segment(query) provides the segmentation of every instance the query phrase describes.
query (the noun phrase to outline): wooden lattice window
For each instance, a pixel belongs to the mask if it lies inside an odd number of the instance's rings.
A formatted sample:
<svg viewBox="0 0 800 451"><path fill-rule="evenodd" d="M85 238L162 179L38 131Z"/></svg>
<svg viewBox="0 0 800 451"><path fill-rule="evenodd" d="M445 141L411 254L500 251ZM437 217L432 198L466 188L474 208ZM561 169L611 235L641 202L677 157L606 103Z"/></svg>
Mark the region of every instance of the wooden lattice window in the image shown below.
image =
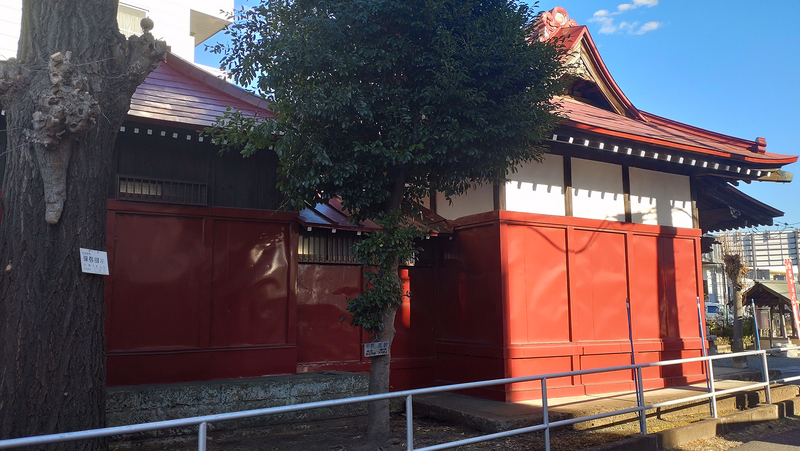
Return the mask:
<svg viewBox="0 0 800 451"><path fill-rule="evenodd" d="M355 233L346 231L336 231L339 233L333 233L331 229L319 228L315 228L310 231L304 230L300 233L299 248L299 261L305 263L311 262L318 263L328 263L359 264L352 253L352 246L362 238Z"/></svg>
<svg viewBox="0 0 800 451"><path fill-rule="evenodd" d="M189 205L200 205L204 206L208 205L207 184L201 183L140 177L117 175L117 198L121 200L140 201Z"/></svg>

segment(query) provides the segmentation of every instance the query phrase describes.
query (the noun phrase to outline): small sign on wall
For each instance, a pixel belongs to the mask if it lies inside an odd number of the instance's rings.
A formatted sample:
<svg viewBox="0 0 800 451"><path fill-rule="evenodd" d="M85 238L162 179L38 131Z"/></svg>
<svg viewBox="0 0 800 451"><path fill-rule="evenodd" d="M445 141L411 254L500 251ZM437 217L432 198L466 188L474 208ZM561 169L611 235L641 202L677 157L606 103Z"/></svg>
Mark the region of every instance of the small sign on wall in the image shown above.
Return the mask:
<svg viewBox="0 0 800 451"><path fill-rule="evenodd" d="M80 255L82 271L83 273L87 273L105 275L109 275L107 255L106 251L100 251L88 249L80 248Z"/></svg>
<svg viewBox="0 0 800 451"><path fill-rule="evenodd" d="M389 342L373 342L364 344L364 357L372 357L384 355L388 355L389 351Z"/></svg>

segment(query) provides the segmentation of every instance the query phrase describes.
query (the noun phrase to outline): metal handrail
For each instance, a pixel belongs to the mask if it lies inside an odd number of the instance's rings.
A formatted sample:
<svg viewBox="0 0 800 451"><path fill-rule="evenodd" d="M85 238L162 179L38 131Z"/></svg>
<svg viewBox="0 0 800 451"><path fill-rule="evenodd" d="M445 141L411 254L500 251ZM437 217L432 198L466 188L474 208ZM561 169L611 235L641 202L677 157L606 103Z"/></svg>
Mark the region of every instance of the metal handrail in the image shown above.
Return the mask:
<svg viewBox="0 0 800 451"><path fill-rule="evenodd" d="M360 403L406 397L407 439L407 450L432 451L531 432L545 430L545 449L550 450L549 433L551 428L569 425L601 418L635 412L639 413L641 434L646 434L645 410L705 399L709 399L712 407L712 417L717 417L716 398L720 396L761 387L765 388L767 404L771 403L770 384L800 380L800 376L781 379L770 382L766 355L767 351L794 349L800 346L785 347L693 358L680 359L574 371L464 383L324 401L186 418L74 432L53 434L31 437L0 440L0 449L5 449L111 436L198 425L198 451L206 451L207 424L215 422L234 420ZM640 406L552 422L549 421L547 389L547 380L582 375L625 370L636 370L637 399L645 400L641 369L738 357L744 357L751 355L762 355L763 382L717 391L713 379L713 365L708 365L709 393L646 405L642 402ZM507 431L421 448L413 448L413 396L532 381L540 380L542 394L543 424Z"/></svg>
<svg viewBox="0 0 800 451"><path fill-rule="evenodd" d="M800 346L796 345L791 345L787 346L779 347L774 347L769 349L765 351L784 351L792 349L796 350L800 350ZM796 381L800 380L800 375L796 376L778 379L773 382L777 383L783 383Z"/></svg>

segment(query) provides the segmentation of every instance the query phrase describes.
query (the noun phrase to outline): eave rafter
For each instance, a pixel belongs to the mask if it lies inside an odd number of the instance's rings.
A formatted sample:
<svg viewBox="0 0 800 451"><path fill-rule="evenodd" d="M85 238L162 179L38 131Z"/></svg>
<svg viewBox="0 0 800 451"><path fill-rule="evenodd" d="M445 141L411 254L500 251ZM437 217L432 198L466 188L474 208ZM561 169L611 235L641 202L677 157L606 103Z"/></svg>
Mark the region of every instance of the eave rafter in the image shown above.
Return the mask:
<svg viewBox="0 0 800 451"><path fill-rule="evenodd" d="M577 149L606 152L624 158L628 157L637 159L641 162L647 161L673 165L677 172L698 172L747 182L756 180L763 181L786 182L791 181L792 177L791 173L777 169L774 162L766 162L759 164L753 164L745 161L726 159L727 155L699 155L679 149L662 148L649 145L644 145L605 139L601 137L584 136L559 130L551 136L550 142L564 144Z"/></svg>

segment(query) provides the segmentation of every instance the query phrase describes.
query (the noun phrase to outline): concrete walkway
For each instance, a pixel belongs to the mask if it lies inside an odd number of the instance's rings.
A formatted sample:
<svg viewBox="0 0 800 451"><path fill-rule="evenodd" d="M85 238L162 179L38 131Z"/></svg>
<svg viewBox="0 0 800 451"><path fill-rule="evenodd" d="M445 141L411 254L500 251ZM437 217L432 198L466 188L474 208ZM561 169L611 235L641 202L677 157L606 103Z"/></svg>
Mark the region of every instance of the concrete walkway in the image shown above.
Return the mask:
<svg viewBox="0 0 800 451"><path fill-rule="evenodd" d="M692 441L712 437L720 433L757 422L775 420L785 415L800 411L800 387L793 385L771 387L773 405L765 405L766 397L763 389L718 397L719 419L710 418L709 402L705 400L683 403L663 409L648 409L647 418L678 418L692 415L706 420L644 436L639 435L614 445L604 446L602 450L627 449L671 449ZM544 423L541 401L533 401L521 403L503 403L451 393L440 393L414 397L414 414L428 416L443 420L457 422L488 433L517 429ZM629 408L637 406L635 393L625 392L554 399L549 401L549 422L582 417ZM761 368L739 369L715 366L715 386L718 391L748 385L761 378ZM707 393L706 383L683 387L649 390L645 391L645 404L649 405L666 401L680 399ZM612 425L637 423L637 413L629 413L578 423L573 426L576 430L587 430ZM771 371L770 379L780 376L780 371ZM791 403L790 407L780 403Z"/></svg>
<svg viewBox="0 0 800 451"><path fill-rule="evenodd" d="M428 416L442 420L457 422L478 430L491 433L535 425L543 423L543 411L540 400L517 403L504 403L451 393L439 393L414 397L414 414ZM551 422L565 419L582 417L635 407L637 403L635 393L624 392L553 399L549 401L549 418ZM708 393L704 383L687 387L645 390L645 405L654 404ZM763 390L752 390L750 394L728 395L717 398L719 413L736 411L744 407L753 407L766 401ZM703 400L689 402L666 408L648 410L648 416L670 417L705 414L710 416L709 401ZM593 420L575 425L575 429L588 429L638 418L636 412ZM774 403L798 396L798 387L774 387L771 391ZM716 381L715 388L721 390L744 386L753 382L733 380Z"/></svg>
<svg viewBox="0 0 800 451"><path fill-rule="evenodd" d="M800 429L786 432L776 435L765 441L753 441L731 448L731 451L800 451Z"/></svg>

